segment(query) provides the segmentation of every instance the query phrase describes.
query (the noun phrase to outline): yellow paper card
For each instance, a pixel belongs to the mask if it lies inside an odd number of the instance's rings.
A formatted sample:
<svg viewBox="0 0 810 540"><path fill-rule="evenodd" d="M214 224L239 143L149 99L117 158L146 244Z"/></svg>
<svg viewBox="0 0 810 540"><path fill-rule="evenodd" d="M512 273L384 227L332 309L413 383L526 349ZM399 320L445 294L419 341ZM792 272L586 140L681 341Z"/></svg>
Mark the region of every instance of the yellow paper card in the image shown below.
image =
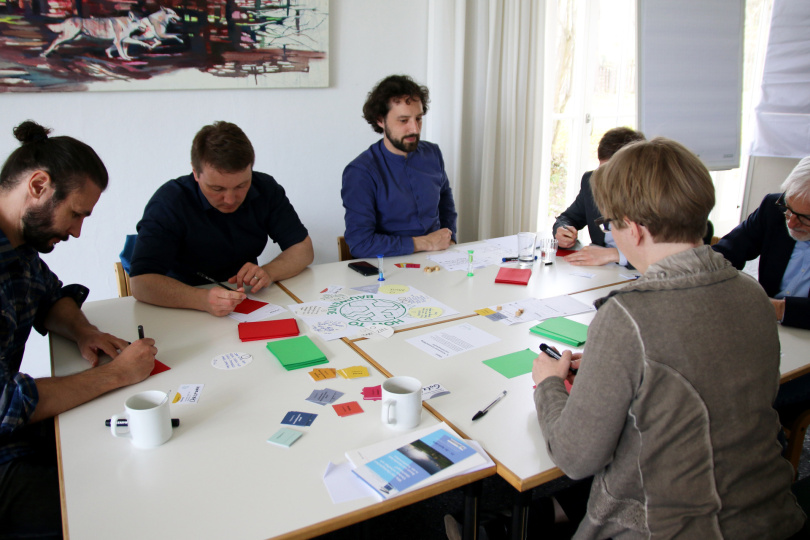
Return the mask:
<svg viewBox="0 0 810 540"><path fill-rule="evenodd" d="M475 314L476 313L482 316L487 316L496 313L495 311L489 308L482 308L484 309L475 310Z"/></svg>
<svg viewBox="0 0 810 540"><path fill-rule="evenodd" d="M332 368L317 368L307 373L316 381L327 379L336 378L336 369Z"/></svg>
<svg viewBox="0 0 810 540"><path fill-rule="evenodd" d="M367 368L363 366L352 366L354 367L345 368L339 371L340 375L344 378L351 379L363 377L368 377L369 373Z"/></svg>

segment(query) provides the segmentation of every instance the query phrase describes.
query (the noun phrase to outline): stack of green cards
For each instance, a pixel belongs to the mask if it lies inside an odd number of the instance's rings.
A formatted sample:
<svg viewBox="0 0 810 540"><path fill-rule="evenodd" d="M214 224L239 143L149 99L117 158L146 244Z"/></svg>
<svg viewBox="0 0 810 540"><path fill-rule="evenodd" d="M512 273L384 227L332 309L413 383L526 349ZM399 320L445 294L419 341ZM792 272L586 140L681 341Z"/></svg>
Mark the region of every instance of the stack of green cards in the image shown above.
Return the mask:
<svg viewBox="0 0 810 540"><path fill-rule="evenodd" d="M512 353L484 361L482 362L506 377L511 378L531 372L534 359L538 356L538 352L534 352L529 349L524 350Z"/></svg>
<svg viewBox="0 0 810 540"><path fill-rule="evenodd" d="M298 337L270 342L267 343L266 347L279 361L284 368L288 371L321 364L329 362L325 356L315 344L311 340L308 336L300 336Z"/></svg>
<svg viewBox="0 0 810 540"><path fill-rule="evenodd" d="M556 341L576 347L580 347L586 342L588 326L562 317L545 320L530 329L532 333L550 338Z"/></svg>

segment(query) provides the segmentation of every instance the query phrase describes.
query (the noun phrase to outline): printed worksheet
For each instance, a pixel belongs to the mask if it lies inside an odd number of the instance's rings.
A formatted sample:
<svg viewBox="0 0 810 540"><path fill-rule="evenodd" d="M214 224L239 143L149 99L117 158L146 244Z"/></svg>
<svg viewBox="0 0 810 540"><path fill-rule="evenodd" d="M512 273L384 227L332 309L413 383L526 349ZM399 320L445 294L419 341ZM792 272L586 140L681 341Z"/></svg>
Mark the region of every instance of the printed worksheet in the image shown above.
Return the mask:
<svg viewBox="0 0 810 540"><path fill-rule="evenodd" d="M499 338L481 330L470 324L461 324L453 327L406 340L410 344L438 359L446 358L500 341Z"/></svg>
<svg viewBox="0 0 810 540"><path fill-rule="evenodd" d="M538 321L550 318L563 317L596 310L593 306L582 302L567 295L559 296L541 299L533 298L522 299L514 302L490 307L485 313L478 312L491 320L499 321L507 325L511 325L525 322Z"/></svg>
<svg viewBox="0 0 810 540"><path fill-rule="evenodd" d="M318 301L287 306L315 332L327 341L346 337L361 337L362 330L374 326L396 327L405 324L417 323L443 316L454 315L459 312L411 286L394 284L383 284L365 292L349 289L341 289L339 295L331 295L329 299L323 299L326 294L322 294L322 299Z"/></svg>

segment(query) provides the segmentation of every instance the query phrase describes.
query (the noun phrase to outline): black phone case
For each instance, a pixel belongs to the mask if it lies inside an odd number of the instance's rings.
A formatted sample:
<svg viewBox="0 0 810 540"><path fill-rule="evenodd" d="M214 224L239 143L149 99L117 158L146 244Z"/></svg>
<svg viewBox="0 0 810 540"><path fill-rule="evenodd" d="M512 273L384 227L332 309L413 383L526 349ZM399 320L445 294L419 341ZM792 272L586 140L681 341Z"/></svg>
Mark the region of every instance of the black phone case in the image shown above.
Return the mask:
<svg viewBox="0 0 810 540"><path fill-rule="evenodd" d="M360 263L355 262L347 264L350 268L360 273L365 276L370 276L378 274L378 269L375 267L370 265L370 263Z"/></svg>

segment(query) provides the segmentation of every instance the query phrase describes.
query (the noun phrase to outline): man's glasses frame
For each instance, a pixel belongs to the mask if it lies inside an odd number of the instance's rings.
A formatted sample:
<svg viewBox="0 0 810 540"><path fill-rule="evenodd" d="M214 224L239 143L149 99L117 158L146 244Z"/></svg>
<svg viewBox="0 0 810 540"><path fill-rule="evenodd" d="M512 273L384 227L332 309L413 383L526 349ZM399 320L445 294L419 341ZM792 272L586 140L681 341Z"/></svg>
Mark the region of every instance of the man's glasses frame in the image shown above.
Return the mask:
<svg viewBox="0 0 810 540"><path fill-rule="evenodd" d="M810 215L797 213L788 205L786 201L786 196L783 192L775 204L778 208L785 216L788 220L791 216L795 216L802 225L806 226L810 226Z"/></svg>

